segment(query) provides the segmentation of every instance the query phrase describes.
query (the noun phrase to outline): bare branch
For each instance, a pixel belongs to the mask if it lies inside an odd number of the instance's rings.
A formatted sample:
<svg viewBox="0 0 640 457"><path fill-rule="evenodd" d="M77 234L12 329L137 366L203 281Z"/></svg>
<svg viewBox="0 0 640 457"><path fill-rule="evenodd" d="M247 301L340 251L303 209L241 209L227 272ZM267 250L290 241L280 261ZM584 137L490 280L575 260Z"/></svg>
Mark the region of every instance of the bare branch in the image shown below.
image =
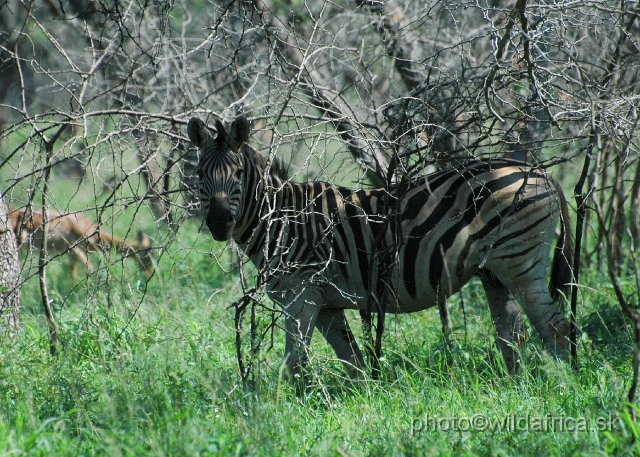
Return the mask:
<svg viewBox="0 0 640 457"><path fill-rule="evenodd" d="M367 175L375 185L381 186L385 181L390 159L373 141L365 141L359 134L359 130L354 123L355 119L350 118L344 114L338 104L334 102L336 95L331 93L325 88L329 86L325 78L318 70L309 68L306 53L310 52L308 47L304 54L300 48L295 35L288 30L282 28L279 22L271 12L262 2L255 0L254 4L262 19L267 34L279 47L289 65L297 72L291 83L302 82L306 93L313 101L313 105L324 112L332 121L336 129L341 135L353 157L364 169Z"/></svg>

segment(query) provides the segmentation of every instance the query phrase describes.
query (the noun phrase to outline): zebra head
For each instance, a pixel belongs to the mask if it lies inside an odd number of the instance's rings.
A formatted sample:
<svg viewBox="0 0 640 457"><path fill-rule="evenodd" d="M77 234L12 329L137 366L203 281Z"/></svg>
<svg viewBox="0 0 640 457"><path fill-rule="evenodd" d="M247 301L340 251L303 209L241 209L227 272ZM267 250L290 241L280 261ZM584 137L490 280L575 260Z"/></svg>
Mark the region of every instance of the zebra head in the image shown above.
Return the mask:
<svg viewBox="0 0 640 457"><path fill-rule="evenodd" d="M243 196L243 186L242 179L244 163L240 148L248 139L250 128L248 120L241 116L232 123L228 133L220 121L215 121L216 134L212 136L204 122L196 118L189 119L188 128L188 135L192 143L202 151L197 171L199 178L199 192L203 211L206 217L206 223L214 239L218 241L226 241L231 238L235 225L241 216Z"/></svg>

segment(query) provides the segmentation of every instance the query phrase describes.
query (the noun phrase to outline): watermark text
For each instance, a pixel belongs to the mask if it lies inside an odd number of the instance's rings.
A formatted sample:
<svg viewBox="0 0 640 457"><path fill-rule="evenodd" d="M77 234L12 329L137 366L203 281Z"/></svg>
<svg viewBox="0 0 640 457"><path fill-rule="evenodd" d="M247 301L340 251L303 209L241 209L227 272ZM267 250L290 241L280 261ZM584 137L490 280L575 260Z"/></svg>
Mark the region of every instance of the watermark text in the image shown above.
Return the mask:
<svg viewBox="0 0 640 457"><path fill-rule="evenodd" d="M578 432L601 431L613 431L621 428L621 418L616 415L603 416L594 418L546 415L540 416L526 414L521 415L515 413L499 417L492 417L482 414L477 414L467 417L435 417L427 416L423 418L413 418L411 425L411 436L417 436L424 432L435 431L464 431L518 432Z"/></svg>

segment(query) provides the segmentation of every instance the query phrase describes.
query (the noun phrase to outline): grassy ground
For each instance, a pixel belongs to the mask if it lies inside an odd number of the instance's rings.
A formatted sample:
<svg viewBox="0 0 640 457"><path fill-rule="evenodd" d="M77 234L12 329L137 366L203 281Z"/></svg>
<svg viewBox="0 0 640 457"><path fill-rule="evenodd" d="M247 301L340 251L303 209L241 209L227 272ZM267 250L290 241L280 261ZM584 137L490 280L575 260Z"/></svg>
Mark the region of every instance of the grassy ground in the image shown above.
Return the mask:
<svg viewBox="0 0 640 457"><path fill-rule="evenodd" d="M598 455L639 453L629 439L640 430L628 420L625 401L631 374L630 332L619 311L606 280L593 272L584 278L579 321L583 331L578 372L541 356L536 335L531 334L523 354L523 372L514 378L505 375L493 344L493 333L485 300L478 284L471 284L460 295L450 300L453 324L450 345L444 343L436 310L388 319L382 380L347 381L319 334L313 339L314 388L299 396L281 377L282 331L275 330L271 349L266 345L256 366L257 382L252 390L242 388L235 353L232 310L226 307L241 295L238 276L225 274L208 252L217 248L204 233L197 237L195 225L184 225L174 246L160 260L161 273L144 286L131 261L105 269L74 287L66 272L64 260L50 268L49 281L64 344L57 358L48 356L47 329L42 314L36 277L28 280L24 288L21 333L16 343L0 346L0 455L190 455L351 455ZM225 253L220 263L228 264Z"/></svg>

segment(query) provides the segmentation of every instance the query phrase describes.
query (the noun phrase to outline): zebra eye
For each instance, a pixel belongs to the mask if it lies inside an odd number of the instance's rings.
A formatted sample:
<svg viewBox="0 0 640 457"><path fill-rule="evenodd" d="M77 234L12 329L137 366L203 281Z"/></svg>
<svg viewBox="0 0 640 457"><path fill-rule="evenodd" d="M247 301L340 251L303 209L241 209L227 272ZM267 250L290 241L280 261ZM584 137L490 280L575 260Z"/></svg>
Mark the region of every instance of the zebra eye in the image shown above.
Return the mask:
<svg viewBox="0 0 640 457"><path fill-rule="evenodd" d="M241 179L243 171L245 171L242 168L238 168L235 173L235 177L238 179Z"/></svg>

